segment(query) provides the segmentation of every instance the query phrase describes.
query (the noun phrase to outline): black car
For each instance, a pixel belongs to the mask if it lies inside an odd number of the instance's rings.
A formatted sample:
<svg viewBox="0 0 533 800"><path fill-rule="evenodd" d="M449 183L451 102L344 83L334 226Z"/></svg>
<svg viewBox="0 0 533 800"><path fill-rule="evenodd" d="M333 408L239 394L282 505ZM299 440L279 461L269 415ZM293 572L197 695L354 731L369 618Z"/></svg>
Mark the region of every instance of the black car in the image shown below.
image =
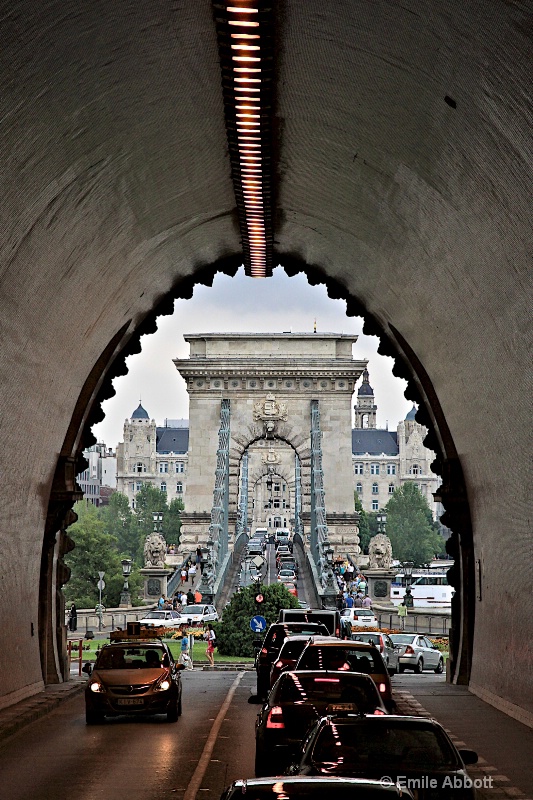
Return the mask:
<svg viewBox="0 0 533 800"><path fill-rule="evenodd" d="M328 672L321 670L285 672L277 680L259 714L256 725L256 746L255 769L256 776L282 773L288 766L300 747L307 730L317 719L328 713L375 714L387 714L386 709L374 682L368 675L350 672Z"/></svg>
<svg viewBox="0 0 533 800"><path fill-rule="evenodd" d="M257 694L265 700L270 689L270 674L272 665L277 658L284 642L290 635L320 635L329 636L329 631L321 622L307 622L303 620L289 623L278 622L271 625L266 634L256 657L255 663L257 678Z"/></svg>
<svg viewBox="0 0 533 800"><path fill-rule="evenodd" d="M443 728L434 720L417 717L392 716L327 716L316 722L309 731L298 755L288 772L292 774L352 777L378 780L384 776L408 788L416 788L418 800L452 800L456 798L467 800L476 796L464 765L477 763L477 754L471 750L457 750Z"/></svg>
<svg viewBox="0 0 533 800"><path fill-rule="evenodd" d="M392 785L382 785L379 781L337 778L307 777L296 777L245 779L235 781L223 791L220 800L273 800L279 798L286 800L344 800L393 800L393 798L401 798L405 800L413 800L413 793Z"/></svg>
<svg viewBox="0 0 533 800"><path fill-rule="evenodd" d="M166 714L168 722L176 722L182 711L182 688L180 672L185 666L176 663L167 645L161 639L129 637L103 646L99 654L85 691L86 721L88 725L104 722L104 716L158 714Z"/></svg>

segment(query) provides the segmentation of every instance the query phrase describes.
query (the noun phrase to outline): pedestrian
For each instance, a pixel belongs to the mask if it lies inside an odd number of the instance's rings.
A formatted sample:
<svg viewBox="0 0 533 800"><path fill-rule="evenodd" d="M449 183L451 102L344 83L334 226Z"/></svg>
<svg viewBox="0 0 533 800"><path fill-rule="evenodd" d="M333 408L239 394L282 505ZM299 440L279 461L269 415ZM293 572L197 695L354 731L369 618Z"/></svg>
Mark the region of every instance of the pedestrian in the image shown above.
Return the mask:
<svg viewBox="0 0 533 800"><path fill-rule="evenodd" d="M185 607L187 604L187 593L184 591L182 591L180 596L180 600L182 607Z"/></svg>
<svg viewBox="0 0 533 800"><path fill-rule="evenodd" d="M197 604L201 603L202 599L202 595L198 589L196 589L194 593L194 599Z"/></svg>
<svg viewBox="0 0 533 800"><path fill-rule="evenodd" d="M201 564L202 556L202 550L200 546L198 546L196 550L196 564L199 565Z"/></svg>
<svg viewBox="0 0 533 800"><path fill-rule="evenodd" d="M196 575L196 566L195 564L191 564L188 569L188 576L191 583L193 586Z"/></svg>
<svg viewBox="0 0 533 800"><path fill-rule="evenodd" d="M162 594L159 599L158 602L158 607L159 609L163 609L165 604L165 598L163 594Z"/></svg>
<svg viewBox="0 0 533 800"><path fill-rule="evenodd" d="M398 615L400 623L400 630L405 630L405 621L408 613L408 609L403 599L398 608Z"/></svg>
<svg viewBox="0 0 533 800"><path fill-rule="evenodd" d="M206 653L210 666L214 668L214 652L216 645L216 636L215 632L211 623L207 624L207 634L206 632L207 646Z"/></svg>
<svg viewBox="0 0 533 800"><path fill-rule="evenodd" d="M74 603L72 603L69 613L68 626L69 630L73 632L77 630L77 611L76 607Z"/></svg>
<svg viewBox="0 0 533 800"><path fill-rule="evenodd" d="M354 599L351 593L349 593L346 598L345 603L345 607L348 608L353 608L354 606Z"/></svg>
<svg viewBox="0 0 533 800"><path fill-rule="evenodd" d="M363 601L360 592L357 592L357 593L354 599L353 604L355 608L361 608L363 605Z"/></svg>
<svg viewBox="0 0 533 800"><path fill-rule="evenodd" d="M178 663L182 664L188 669L193 669L193 665L190 653L190 649L189 636L185 627L182 630L182 637L181 642L180 655L178 659Z"/></svg>
<svg viewBox="0 0 533 800"><path fill-rule="evenodd" d="M363 598L362 603L362 607L370 609L372 607L372 603L371 598L367 595Z"/></svg>
<svg viewBox="0 0 533 800"><path fill-rule="evenodd" d="M361 591L362 595L366 595L367 583L365 576L361 576L361 578L359 582L358 589Z"/></svg>
<svg viewBox="0 0 533 800"><path fill-rule="evenodd" d="M186 601L187 605L192 605L195 603L195 599L194 592L190 588L187 592L186 597Z"/></svg>
<svg viewBox="0 0 533 800"><path fill-rule="evenodd" d="M187 579L187 569L184 567L182 567L180 572L180 576L181 584L184 585Z"/></svg>

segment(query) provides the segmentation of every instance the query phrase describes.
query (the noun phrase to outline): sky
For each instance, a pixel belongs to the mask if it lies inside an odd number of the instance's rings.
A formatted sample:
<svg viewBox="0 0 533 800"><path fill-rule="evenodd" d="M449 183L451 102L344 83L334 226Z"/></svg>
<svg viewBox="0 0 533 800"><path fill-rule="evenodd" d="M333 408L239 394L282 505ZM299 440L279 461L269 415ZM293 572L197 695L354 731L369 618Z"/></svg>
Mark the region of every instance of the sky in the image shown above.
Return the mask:
<svg viewBox="0 0 533 800"><path fill-rule="evenodd" d="M189 333L228 332L255 333L312 332L316 319L317 333L336 333L355 334L360 337L353 347L354 360L368 359L368 369L377 407L377 427L394 430L410 409L412 404L404 398L406 382L392 375L393 359L377 354L379 339L362 334L363 319L359 317L347 317L345 301L329 299L324 285L310 286L304 274L289 278L279 266L271 279L254 279L246 277L242 268L233 279L218 272L211 287L196 286L191 300L176 300L173 315L159 317L157 333L141 338L142 352L127 359L128 374L114 380L115 396L102 404L106 419L92 428L97 440L114 449L123 437L123 426L141 401L150 418L160 425L167 419L188 418L188 397L185 384L173 363L173 358L186 358L189 354L189 346L182 337Z"/></svg>

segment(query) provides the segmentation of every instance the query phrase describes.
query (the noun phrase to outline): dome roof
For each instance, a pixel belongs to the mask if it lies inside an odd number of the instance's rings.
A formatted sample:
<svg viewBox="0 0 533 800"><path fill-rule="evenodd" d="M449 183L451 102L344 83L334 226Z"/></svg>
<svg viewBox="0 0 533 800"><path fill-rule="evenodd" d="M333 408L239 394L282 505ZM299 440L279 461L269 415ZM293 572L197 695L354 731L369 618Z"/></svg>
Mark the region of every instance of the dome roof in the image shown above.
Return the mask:
<svg viewBox="0 0 533 800"><path fill-rule="evenodd" d="M149 416L145 409L142 406L140 402L139 405L136 410L132 413L131 419L149 419Z"/></svg>
<svg viewBox="0 0 533 800"><path fill-rule="evenodd" d="M412 409L408 412L405 418L405 420L410 420L414 421L417 410L415 405L413 405Z"/></svg>
<svg viewBox="0 0 533 800"><path fill-rule="evenodd" d="M358 396L373 396L374 394L373 388L369 385L369 374L367 369L365 369L362 374L363 378L362 384L359 388L358 392Z"/></svg>

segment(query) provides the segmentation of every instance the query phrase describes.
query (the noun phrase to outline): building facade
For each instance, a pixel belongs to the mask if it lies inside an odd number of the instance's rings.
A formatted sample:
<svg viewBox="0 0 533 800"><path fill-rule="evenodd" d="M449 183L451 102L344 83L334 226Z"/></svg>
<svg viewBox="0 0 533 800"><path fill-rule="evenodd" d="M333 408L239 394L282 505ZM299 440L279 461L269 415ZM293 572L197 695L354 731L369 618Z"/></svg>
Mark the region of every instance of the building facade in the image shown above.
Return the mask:
<svg viewBox="0 0 533 800"><path fill-rule="evenodd" d="M77 481L84 495L85 500L96 506L107 505L111 493L117 489L117 461L115 452L102 443L98 443L85 450L83 454L88 462L87 468L77 476Z"/></svg>

